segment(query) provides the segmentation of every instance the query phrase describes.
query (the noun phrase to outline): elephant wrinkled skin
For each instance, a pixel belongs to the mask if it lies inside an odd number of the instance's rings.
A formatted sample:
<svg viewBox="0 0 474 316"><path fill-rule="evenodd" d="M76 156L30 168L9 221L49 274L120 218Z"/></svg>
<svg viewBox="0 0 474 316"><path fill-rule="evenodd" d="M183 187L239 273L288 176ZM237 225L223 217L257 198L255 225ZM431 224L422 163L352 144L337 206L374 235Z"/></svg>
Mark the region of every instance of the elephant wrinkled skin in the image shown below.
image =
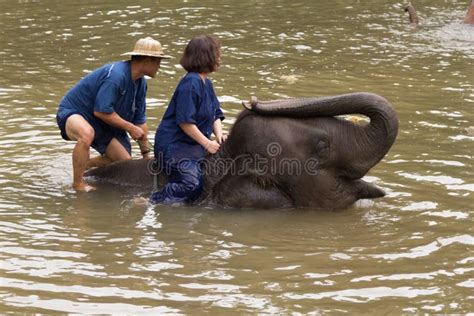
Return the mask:
<svg viewBox="0 0 474 316"><path fill-rule="evenodd" d="M385 195L383 190L360 179L382 159L394 143L398 129L398 119L391 105L383 97L369 93L352 93L337 96L280 100L261 102L254 100L244 103L245 109L238 117L227 140L217 154L205 158L203 165L205 188L199 203L203 203L236 208L281 208L304 207L327 209L339 209L347 207L359 199L381 197ZM153 173L157 173L158 183L166 182L163 172L153 172L149 161L135 160L119 162L100 168L91 170L86 174L102 181L137 186L150 192L153 184ZM336 115L359 114L369 117L370 123L361 126Z"/></svg>

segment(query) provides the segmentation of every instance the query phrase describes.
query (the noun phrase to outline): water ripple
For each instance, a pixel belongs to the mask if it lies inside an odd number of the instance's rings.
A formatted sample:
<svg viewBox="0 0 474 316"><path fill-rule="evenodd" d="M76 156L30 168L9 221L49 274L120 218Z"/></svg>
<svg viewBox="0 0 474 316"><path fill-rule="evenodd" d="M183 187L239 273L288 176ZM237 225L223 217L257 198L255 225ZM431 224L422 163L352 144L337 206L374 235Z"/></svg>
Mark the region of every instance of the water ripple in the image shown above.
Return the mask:
<svg viewBox="0 0 474 316"><path fill-rule="evenodd" d="M444 247L449 246L453 244L459 244L469 246L474 246L474 237L470 235L465 234L465 235L456 236L452 237L439 238L435 241L426 245L420 246L413 248L406 252L399 253L387 254L372 255L373 258L379 258L387 260L395 260L405 258L409 258L411 259L428 256Z"/></svg>
<svg viewBox="0 0 474 316"><path fill-rule="evenodd" d="M428 296L441 293L440 289L434 288L420 289L409 287L390 288L388 287L376 287L372 288L350 289L338 291L317 293L298 294L292 293L284 294L284 297L293 300L319 300L327 298L330 298L337 301L343 301L357 303L362 303L375 300L378 300L389 297L394 297L415 298L421 296Z"/></svg>

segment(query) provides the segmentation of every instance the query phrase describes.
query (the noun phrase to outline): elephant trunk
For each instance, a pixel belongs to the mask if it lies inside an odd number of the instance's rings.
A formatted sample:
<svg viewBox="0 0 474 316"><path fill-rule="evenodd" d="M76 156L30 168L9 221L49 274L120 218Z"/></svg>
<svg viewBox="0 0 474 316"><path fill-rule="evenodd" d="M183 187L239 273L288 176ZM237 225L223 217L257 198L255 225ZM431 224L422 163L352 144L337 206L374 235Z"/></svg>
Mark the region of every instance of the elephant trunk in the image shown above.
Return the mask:
<svg viewBox="0 0 474 316"><path fill-rule="evenodd" d="M381 96L370 93L352 93L336 96L280 100L261 102L254 100L244 104L245 107L261 115L273 115L298 118L304 118L320 116L330 117L339 115L354 114L361 114L370 118L370 123L366 126L354 126L353 129L336 131L344 135L344 143L346 148L343 155L350 157L349 165L341 166L345 171L346 176L352 178L359 178L363 176L384 157L394 142L398 131L398 119L394 110L390 103ZM335 139L341 138L335 135Z"/></svg>

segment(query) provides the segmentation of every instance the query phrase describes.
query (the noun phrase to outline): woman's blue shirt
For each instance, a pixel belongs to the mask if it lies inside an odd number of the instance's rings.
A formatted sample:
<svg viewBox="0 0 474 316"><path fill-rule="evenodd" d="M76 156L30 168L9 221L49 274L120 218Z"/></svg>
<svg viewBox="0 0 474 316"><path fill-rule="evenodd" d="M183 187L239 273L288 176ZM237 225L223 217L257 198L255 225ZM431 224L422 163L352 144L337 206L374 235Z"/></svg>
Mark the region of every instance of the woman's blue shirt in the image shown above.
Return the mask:
<svg viewBox="0 0 474 316"><path fill-rule="evenodd" d="M224 118L219 102L215 94L212 82L207 78L204 82L198 73L189 72L180 81L176 89L155 135L155 157L161 154L167 154L168 158L175 156L169 149L174 148L180 152L179 156L186 156L186 152L196 152L196 145L200 146L199 155L204 156L204 151L202 147L182 130L179 125L183 123L190 123L195 124L200 131L209 139L212 133L215 120Z"/></svg>

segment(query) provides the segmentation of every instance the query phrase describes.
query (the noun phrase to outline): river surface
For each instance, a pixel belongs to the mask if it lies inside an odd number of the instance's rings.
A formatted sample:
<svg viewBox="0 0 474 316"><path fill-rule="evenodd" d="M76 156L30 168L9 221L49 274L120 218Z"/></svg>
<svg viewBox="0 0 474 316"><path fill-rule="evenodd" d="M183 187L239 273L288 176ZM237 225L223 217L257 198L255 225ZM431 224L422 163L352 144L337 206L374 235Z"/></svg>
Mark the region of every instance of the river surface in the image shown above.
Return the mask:
<svg viewBox="0 0 474 316"><path fill-rule="evenodd" d="M392 0L276 1L142 1L112 1L0 0L0 312L47 313L167 313L178 314L223 313L351 313L474 313L474 175L473 168L474 132L468 128L474 125L474 27L462 25L468 1L454 0L415 1L421 20L419 28L410 27L400 2ZM227 117L223 127L228 131L241 109L239 101L256 94L261 100L292 97L319 96L361 91L378 93L392 102L400 118L399 138L388 154L365 178L388 191L386 197L371 201L361 201L343 211L289 210L225 210L214 208L150 206L132 202L136 196L119 187L102 187L95 193L77 194L71 189L71 153L74 144L61 139L54 119L58 102L72 85L88 72L105 63L123 58L119 54L130 51L138 38L150 35L160 40L173 59L165 61L157 78L148 81L148 108L150 139L183 72L178 65L184 46L195 34L215 34L223 44L222 68L211 76Z"/></svg>

